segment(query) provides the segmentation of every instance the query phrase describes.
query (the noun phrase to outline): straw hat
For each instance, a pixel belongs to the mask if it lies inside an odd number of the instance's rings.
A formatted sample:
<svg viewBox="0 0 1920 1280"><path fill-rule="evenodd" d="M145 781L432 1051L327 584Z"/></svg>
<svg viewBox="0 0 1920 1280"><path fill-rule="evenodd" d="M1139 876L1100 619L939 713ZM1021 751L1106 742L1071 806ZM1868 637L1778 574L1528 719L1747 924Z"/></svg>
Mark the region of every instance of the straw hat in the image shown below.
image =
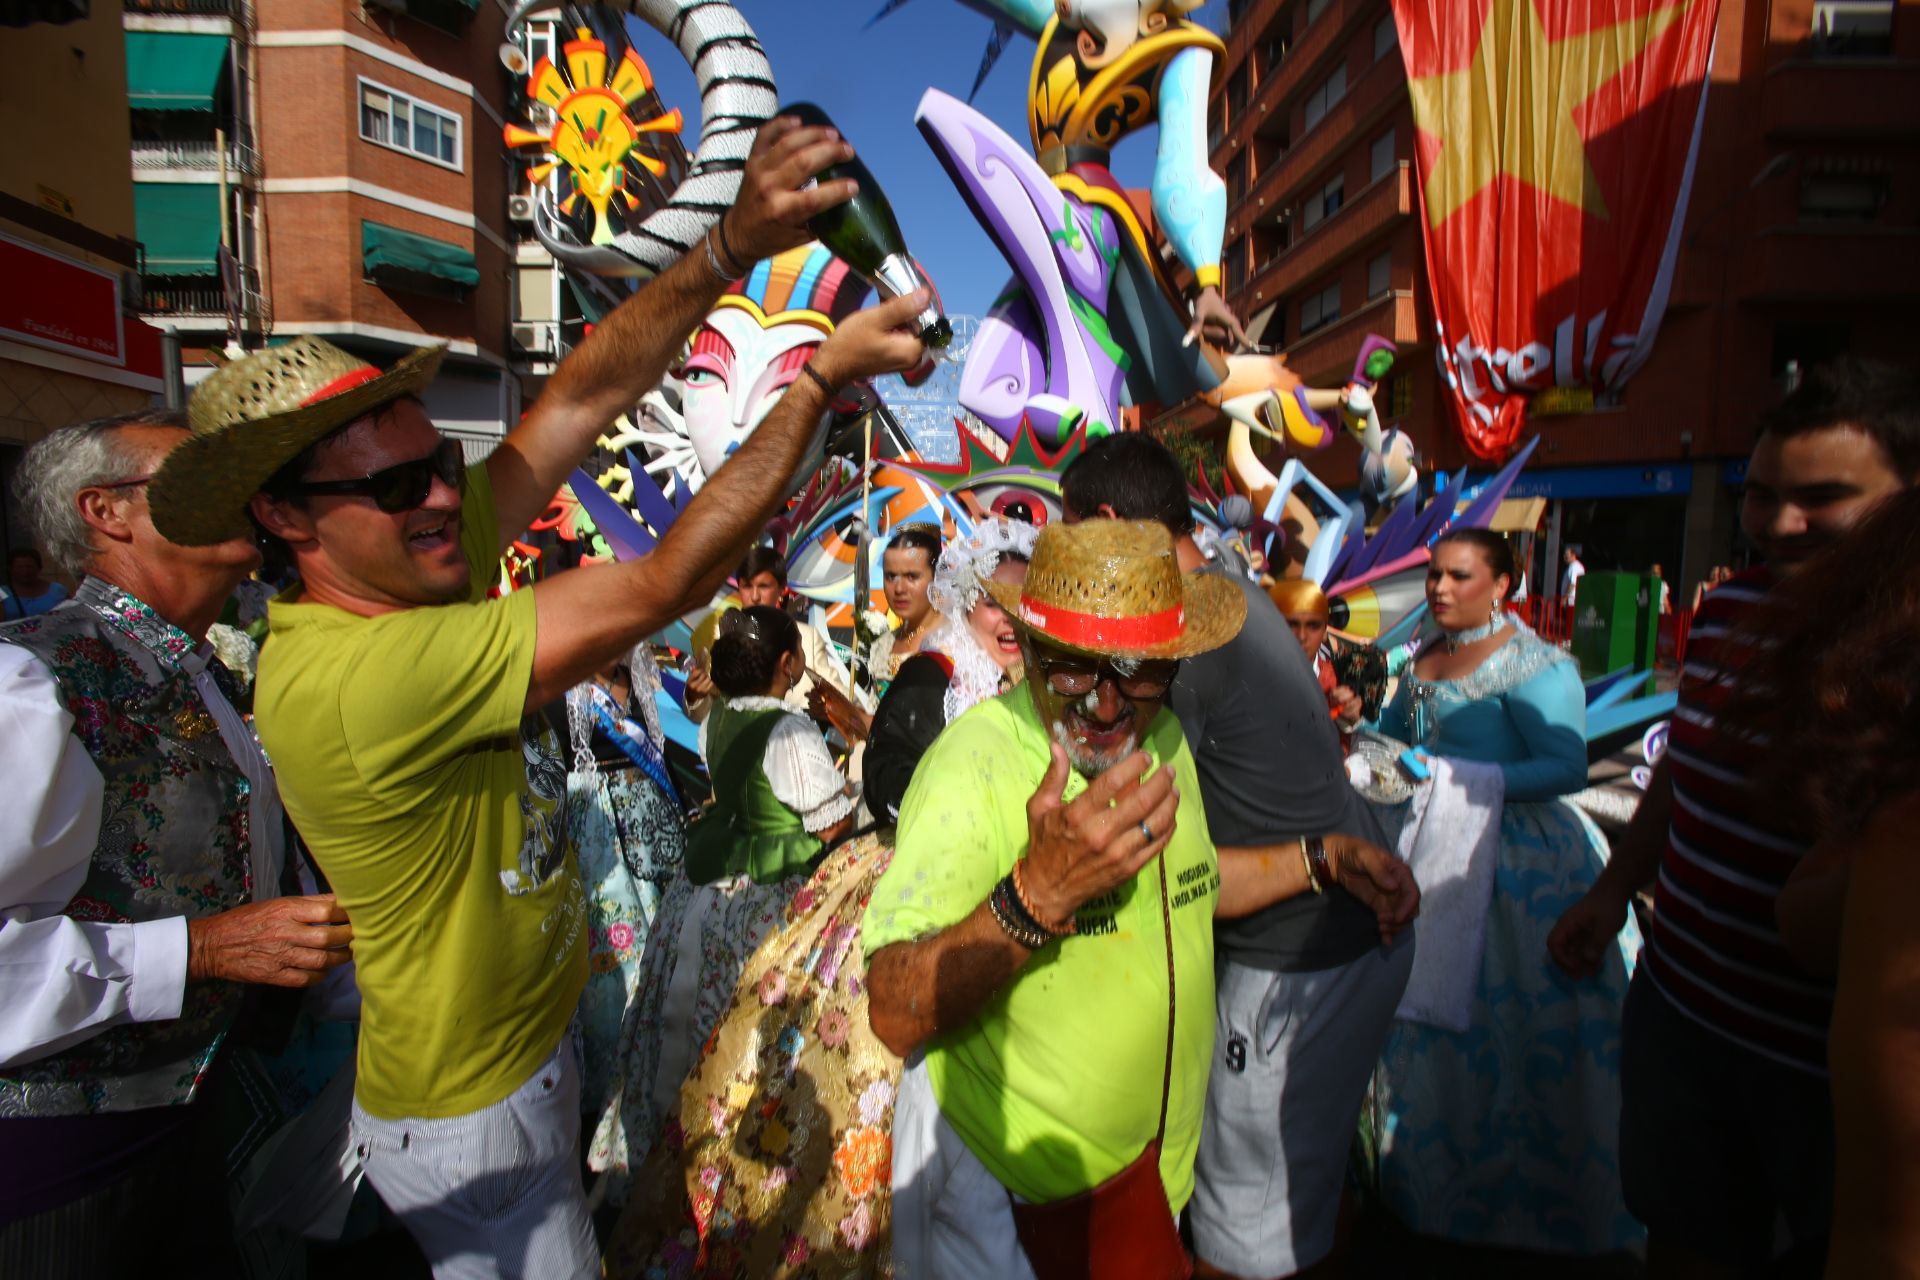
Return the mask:
<svg viewBox="0 0 1920 1280"><path fill-rule="evenodd" d="M1169 532L1157 522L1096 519L1070 525L1053 522L1039 533L1025 578L1019 586L987 580L982 585L1022 628L1070 651L1097 656L1151 659L1190 657L1220 647L1239 633L1246 616L1245 596L1229 580L1210 574L1183 575L1180 571Z"/></svg>
<svg viewBox="0 0 1920 1280"><path fill-rule="evenodd" d="M444 346L422 348L407 355L385 372L319 338L309 335L251 354L219 368L196 387L187 408L192 437L169 454L148 485L149 508L156 528L166 538L181 545L204 545L252 534L246 511L248 501L276 471L321 437L400 397L419 394L433 381L445 352Z"/></svg>

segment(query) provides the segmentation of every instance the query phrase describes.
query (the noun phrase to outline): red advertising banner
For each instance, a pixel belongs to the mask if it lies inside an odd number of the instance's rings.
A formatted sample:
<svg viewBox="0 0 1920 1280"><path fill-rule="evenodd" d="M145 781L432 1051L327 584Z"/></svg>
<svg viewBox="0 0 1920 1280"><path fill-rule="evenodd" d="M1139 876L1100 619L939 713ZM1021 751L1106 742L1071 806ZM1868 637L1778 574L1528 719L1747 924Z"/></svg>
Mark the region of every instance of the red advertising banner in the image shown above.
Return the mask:
<svg viewBox="0 0 1920 1280"><path fill-rule="evenodd" d="M122 367L126 362L118 277L12 238L0 237L0 337Z"/></svg>
<svg viewBox="0 0 1920 1280"><path fill-rule="evenodd" d="M1436 359L1469 449L1487 459L1501 459L1517 445L1531 395L1556 387L1587 387L1604 399L1631 378L1652 351L1671 283L1699 142L1719 0L1392 0L1418 131L1416 149L1424 244L1434 305Z"/></svg>

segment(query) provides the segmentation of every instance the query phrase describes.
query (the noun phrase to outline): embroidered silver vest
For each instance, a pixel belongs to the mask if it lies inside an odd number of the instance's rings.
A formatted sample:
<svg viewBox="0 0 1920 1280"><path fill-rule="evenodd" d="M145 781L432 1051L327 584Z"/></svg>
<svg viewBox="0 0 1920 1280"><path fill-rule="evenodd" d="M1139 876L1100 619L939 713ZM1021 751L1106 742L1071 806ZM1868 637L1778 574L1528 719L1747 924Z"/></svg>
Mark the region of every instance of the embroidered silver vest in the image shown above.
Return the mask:
<svg viewBox="0 0 1920 1280"><path fill-rule="evenodd" d="M136 598L109 584L89 578L71 600L50 613L0 628L0 640L31 650L52 671L78 736L105 780L99 835L88 874L63 913L74 920L116 923L209 916L251 901L249 785L182 662L196 643ZM53 1055L0 1072L0 1117L62 1115L130 1110L191 1101L239 1007L241 988L225 981L189 982L178 1020L117 1025Z"/></svg>

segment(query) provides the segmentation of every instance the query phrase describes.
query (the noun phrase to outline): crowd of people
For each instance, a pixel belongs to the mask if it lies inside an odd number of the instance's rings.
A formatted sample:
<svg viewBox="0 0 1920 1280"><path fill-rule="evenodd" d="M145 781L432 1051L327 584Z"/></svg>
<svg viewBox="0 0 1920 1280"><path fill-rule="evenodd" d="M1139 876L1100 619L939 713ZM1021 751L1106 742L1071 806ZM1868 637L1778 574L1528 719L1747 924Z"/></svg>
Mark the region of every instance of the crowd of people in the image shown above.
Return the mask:
<svg viewBox="0 0 1920 1280"><path fill-rule="evenodd" d="M1418 1237L1532 1255L1545 1275L1574 1259L1640 1254L1658 1277L1916 1273L1920 1118L1910 977L1920 957L1900 832L1920 809L1920 397L1912 375L1849 360L1812 372L1760 428L1741 519L1764 564L1715 588L1696 614L1668 753L1614 848L1568 797L1588 784L1579 669L1508 610L1522 578L1501 535L1454 528L1431 544L1424 636L1387 697L1386 666L1329 646L1330 602L1309 582L1257 583L1198 533L1182 464L1140 433L1094 440L1060 474L1061 518L895 528L880 557L892 623L857 664L785 608L785 560L758 540L840 387L921 362L914 295L850 316L649 553L490 597L490 568L620 413L654 385L736 267L806 241L806 218L851 194L811 176L851 153L833 132L779 120L760 134L737 202L699 248L599 324L493 456L469 467L421 407L438 351L379 370L313 337L265 349L213 372L188 406L61 428L28 451L19 486L42 552L78 589L63 599L35 553L9 564L19 616L0 631L0 753L12 793L0 829L0 1275L261 1274L260 1244L399 1223L439 1277L769 1275L1268 1277L1341 1270L1362 1195ZM298 576L271 604L251 684L218 659L207 637L265 551ZM673 759L652 636L719 600L685 673L701 768Z"/></svg>

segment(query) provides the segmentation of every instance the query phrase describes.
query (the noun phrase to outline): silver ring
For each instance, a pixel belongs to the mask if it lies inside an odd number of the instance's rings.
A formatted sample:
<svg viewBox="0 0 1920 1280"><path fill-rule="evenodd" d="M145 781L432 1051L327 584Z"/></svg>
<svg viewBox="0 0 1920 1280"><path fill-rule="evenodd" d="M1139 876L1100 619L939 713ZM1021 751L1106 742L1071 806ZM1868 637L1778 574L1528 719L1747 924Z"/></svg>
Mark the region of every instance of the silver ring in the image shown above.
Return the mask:
<svg viewBox="0 0 1920 1280"><path fill-rule="evenodd" d="M1153 842L1156 837L1147 822L1143 819L1138 823L1138 828L1144 839L1149 843Z"/></svg>

